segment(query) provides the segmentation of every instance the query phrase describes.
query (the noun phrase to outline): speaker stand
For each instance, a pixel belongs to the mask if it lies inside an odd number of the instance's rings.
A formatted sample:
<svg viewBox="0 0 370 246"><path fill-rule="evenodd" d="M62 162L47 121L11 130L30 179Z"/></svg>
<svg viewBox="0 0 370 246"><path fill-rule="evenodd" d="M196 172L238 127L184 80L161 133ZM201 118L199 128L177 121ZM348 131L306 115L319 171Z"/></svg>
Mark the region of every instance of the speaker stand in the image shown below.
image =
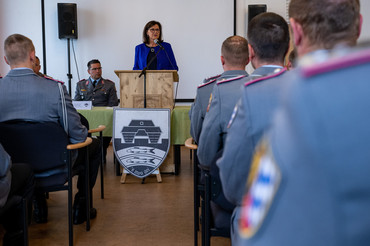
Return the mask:
<svg viewBox="0 0 370 246"><path fill-rule="evenodd" d="M67 75L68 79L68 88L70 97L72 98L71 93L71 81L72 77L71 70L70 52L70 38L67 38L68 55L68 71Z"/></svg>

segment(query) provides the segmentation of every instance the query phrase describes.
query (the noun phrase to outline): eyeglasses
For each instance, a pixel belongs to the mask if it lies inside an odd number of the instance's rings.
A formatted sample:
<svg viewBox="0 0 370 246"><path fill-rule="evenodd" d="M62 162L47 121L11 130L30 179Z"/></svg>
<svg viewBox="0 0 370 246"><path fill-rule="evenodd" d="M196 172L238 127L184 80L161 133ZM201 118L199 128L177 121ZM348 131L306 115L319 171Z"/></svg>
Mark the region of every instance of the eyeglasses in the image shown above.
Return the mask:
<svg viewBox="0 0 370 246"><path fill-rule="evenodd" d="M160 29L155 29L152 28L148 30L152 32L152 33L156 32L160 32Z"/></svg>
<svg viewBox="0 0 370 246"><path fill-rule="evenodd" d="M95 68L91 68L90 70L96 71L97 70L101 70L102 68L103 67L99 67Z"/></svg>

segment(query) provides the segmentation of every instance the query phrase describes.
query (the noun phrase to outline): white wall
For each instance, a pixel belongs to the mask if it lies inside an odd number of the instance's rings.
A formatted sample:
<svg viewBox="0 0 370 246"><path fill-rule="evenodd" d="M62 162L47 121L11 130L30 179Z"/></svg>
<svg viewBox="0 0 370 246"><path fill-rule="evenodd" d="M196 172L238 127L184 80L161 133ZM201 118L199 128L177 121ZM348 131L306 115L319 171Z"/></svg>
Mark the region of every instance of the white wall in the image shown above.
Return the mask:
<svg viewBox="0 0 370 246"><path fill-rule="evenodd" d="M97 58L101 61L103 69L103 77L116 81L117 89L119 81L113 70L131 70L134 62L134 49L136 45L142 42L142 31L145 24L152 19L158 20L162 24L164 40L172 45L179 68L180 84L179 82L178 98L193 98L198 84L206 77L220 73L222 69L220 62L220 48L224 39L233 34L233 1L217 0L159 0L155 1L147 0L128 1L116 0L81 0L77 1L59 0L45 0L47 72L51 77L67 82L67 39L58 40L57 13L57 2L64 2L77 3L78 29L78 40L73 40L76 53L78 67L81 79L88 77L86 65L89 60ZM9 1L1 0L0 11L1 43L9 34L20 33L29 37L33 40L42 65L41 16L41 0L15 0ZM72 93L74 94L75 85L78 80L75 64L72 57ZM5 75L9 69L3 61L0 61L0 73ZM2 48L0 52L3 57Z"/></svg>
<svg viewBox="0 0 370 246"><path fill-rule="evenodd" d="M262 1L254 0L237 0L237 34L239 35L246 36L248 17L248 5L255 4L267 4L267 11L272 12L279 14L284 17L288 22L289 20L288 9L290 0L266 0ZM370 1L366 0L360 0L361 8L361 13L363 17L363 23L362 32L359 41L370 40Z"/></svg>
<svg viewBox="0 0 370 246"><path fill-rule="evenodd" d="M360 43L362 41L369 41L370 39L370 1L368 0L360 0L361 8L361 13L363 17L363 21L362 32L359 39Z"/></svg>
<svg viewBox="0 0 370 246"><path fill-rule="evenodd" d="M193 98L198 84L206 77L223 72L219 59L221 45L224 39L233 34L233 0L227 0L138 0L134 1L128 0L81 0L77 1L65 0L45 0L46 24L46 39L47 71L50 76L63 81L67 81L67 40L58 40L57 13L57 2L66 2L77 3L78 19L78 32L79 38L74 42L80 78L87 78L86 64L90 59L97 58L102 62L103 70L103 76L116 82L117 88L119 81L113 70L132 70L134 59L134 47L141 42L142 29L148 21L154 19L160 21L163 26L163 38L173 46L179 69L180 80L178 98ZM41 0L0 0L0 57L4 56L2 45L4 39L10 34L19 33L26 35L34 41L37 54L40 58L43 66L41 18ZM248 4L267 4L267 10L277 13L287 18L287 6L290 0L267 0L263 1L251 0L237 0L237 35L246 36ZM361 10L364 19L363 30L360 40L370 40L370 1L361 0ZM74 94L75 85L78 80L76 69L72 53L72 94ZM9 69L2 58L0 64L0 74L5 75ZM246 70L251 71L250 67Z"/></svg>
<svg viewBox="0 0 370 246"><path fill-rule="evenodd" d="M266 0L262 1L252 0L238 0L237 5L237 35L239 35L245 37L247 36L248 18L248 5L257 4L266 4L267 6L267 11L270 12L274 12L282 16L288 21L288 11L287 7L289 3L289 0ZM249 63L246 69L248 73L252 73L253 72L253 68L251 64L252 63Z"/></svg>

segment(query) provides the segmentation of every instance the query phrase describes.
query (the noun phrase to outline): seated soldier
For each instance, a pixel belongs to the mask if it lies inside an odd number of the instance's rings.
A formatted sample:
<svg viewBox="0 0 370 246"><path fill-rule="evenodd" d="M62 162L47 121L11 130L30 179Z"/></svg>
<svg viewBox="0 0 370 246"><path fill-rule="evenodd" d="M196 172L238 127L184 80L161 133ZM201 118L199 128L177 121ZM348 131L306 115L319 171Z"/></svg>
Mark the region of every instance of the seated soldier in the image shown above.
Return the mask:
<svg viewBox="0 0 370 246"><path fill-rule="evenodd" d="M92 106L105 106L112 107L118 105L117 91L116 90L115 83L108 79L102 78L102 69L100 61L95 58L87 63L87 71L91 77L82 80L77 83L76 88L74 100L79 101L92 101ZM112 137L103 137L103 150L104 162L106 162L106 154Z"/></svg>
<svg viewBox="0 0 370 246"><path fill-rule="evenodd" d="M247 194L243 208L234 212L232 228L232 242L236 245L369 245L369 219L366 212L369 205L369 185L358 180L366 180L369 172L368 164L370 159L367 149L367 143L370 136L367 128L370 118L363 114L370 105L367 94L368 81L365 77L369 68L368 50L353 54L342 47L355 45L361 29L360 1L345 0L341 1L319 0L291 0L289 8L290 21L298 57L297 67L282 77L278 83L284 82L277 112L270 123L272 129L252 163L244 161L245 167L251 167L245 172L244 183L248 181ZM269 192L264 193L256 191L259 187ZM243 235L242 240L238 232L239 226ZM338 55L338 59L329 59ZM258 218L253 216L259 212ZM245 190L244 186L239 190Z"/></svg>
<svg viewBox="0 0 370 246"><path fill-rule="evenodd" d="M204 79L203 83L202 84L198 86L196 94L195 102L193 103L189 112L189 117L191 122L190 127L190 133L195 142L198 143L199 141L199 137L202 129L202 125L205 117L206 111L209 101L210 96L213 89L213 87L216 81L220 76L221 75L217 75L212 77Z"/></svg>
<svg viewBox="0 0 370 246"><path fill-rule="evenodd" d="M226 136L227 125L235 105L240 96L240 87L247 81L248 75L245 68L249 61L248 48L248 43L245 38L238 36L231 36L223 42L221 50L221 61L224 71L217 80L212 92L209 102L198 144L198 156L200 164L204 167L211 169L211 174L216 180L218 177L218 171L212 171L216 168L215 163L223 148L223 142ZM225 199L220 200L225 201L217 204L212 202L211 204L215 228L226 229L230 227L230 219L232 208L230 209L229 204Z"/></svg>
<svg viewBox="0 0 370 246"><path fill-rule="evenodd" d="M288 25L282 17L274 13L267 12L254 17L249 24L248 31L249 47L252 66L257 69L250 76L252 79L243 86L241 99L239 101L233 114L235 115L230 121L223 153L221 158L217 162L220 172L221 182L225 196L231 203L237 206L235 210L240 209L241 202L244 191L244 186L239 185L245 183L249 169L248 167L258 140L261 138L265 128L268 127L279 100L280 92L283 87L283 83L279 79L285 75L284 63L284 59L289 47L289 30Z"/></svg>
<svg viewBox="0 0 370 246"><path fill-rule="evenodd" d="M35 74L32 69L36 60L34 45L30 39L20 34L12 34L5 40L4 45L5 60L11 69L7 75L0 80L0 122L15 120L23 120L37 122L54 122L59 124L63 127L65 126L64 119L67 119L66 126L70 143L77 143L85 141L88 132L85 126L81 125L81 120L76 110L73 106L69 95L65 86L57 81L45 77L41 77ZM45 223L47 220L47 206L44 194L35 190L34 215L35 221L39 223ZM90 164L90 190L94 186L99 166L99 158L91 158ZM74 224L81 223L86 220L86 213L78 213L74 212ZM86 204L86 199L80 198L79 191L76 196L74 207L85 207L80 204ZM83 180L84 178L84 172L80 172L78 189L85 189ZM99 144L99 140L94 140L91 149L98 149ZM96 210L91 208L91 218L96 217ZM81 165L82 161L77 161L74 166ZM65 112L62 106L65 102ZM101 151L96 151L98 155ZM45 166L45 171L49 168Z"/></svg>
<svg viewBox="0 0 370 246"><path fill-rule="evenodd" d="M370 182L368 178L370 173L369 131L370 117L365 113L370 106L370 99L368 95L369 81L366 76L370 68L370 49L346 53L343 47L327 55L334 57L323 62L322 54L311 57L311 64L302 66L298 78L287 89L286 98L274 117L271 130L257 150L251 169L256 171L249 174L247 192L240 212L235 214L235 221L233 227L235 234L234 245L300 245L304 246L319 245L334 245L338 246L357 245L370 245L370 215L368 211L370 204ZM262 194L261 189L267 192Z"/></svg>
<svg viewBox="0 0 370 246"><path fill-rule="evenodd" d="M26 199L28 203L32 199L35 183L32 168L27 164L12 163L9 155L5 151L0 143L0 211L13 196L19 196ZM6 231L3 240L3 246L22 246L23 244L24 233L23 228L23 219L22 206L21 202L9 208L8 207L6 212L1 216L0 221Z"/></svg>

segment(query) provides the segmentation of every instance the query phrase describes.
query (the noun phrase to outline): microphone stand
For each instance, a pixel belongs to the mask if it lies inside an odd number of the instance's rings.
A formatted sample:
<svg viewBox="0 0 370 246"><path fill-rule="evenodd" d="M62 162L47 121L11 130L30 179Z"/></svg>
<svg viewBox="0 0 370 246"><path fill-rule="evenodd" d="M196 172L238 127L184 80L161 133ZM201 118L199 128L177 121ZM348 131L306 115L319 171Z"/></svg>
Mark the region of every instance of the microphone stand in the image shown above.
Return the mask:
<svg viewBox="0 0 370 246"><path fill-rule="evenodd" d="M146 101L146 72L148 68L152 63L157 56L159 52L160 52L162 48L160 48L156 53L154 57L152 57L152 58L147 65L142 71L139 76L139 79L143 74L144 76L144 108L148 107L147 106Z"/></svg>
<svg viewBox="0 0 370 246"><path fill-rule="evenodd" d="M153 41L157 44L164 50L168 60L169 61L171 65L173 70L176 70L167 52L157 39ZM173 102L173 107L172 109L176 108L175 107L176 100L178 88L178 84L177 83L175 95Z"/></svg>
<svg viewBox="0 0 370 246"><path fill-rule="evenodd" d="M146 101L146 72L148 68L152 63L157 56L160 51L161 51L162 47L160 47L160 49L156 52L155 56L151 58L151 59L147 65L142 71L139 76L139 79L143 74L144 76L144 108L148 107L147 106ZM144 184L145 182L145 178L143 178L141 183Z"/></svg>
<svg viewBox="0 0 370 246"><path fill-rule="evenodd" d="M68 80L68 84L69 94L71 97L71 81L72 77L71 70L70 52L70 38L67 38L68 55L68 75L67 73Z"/></svg>

